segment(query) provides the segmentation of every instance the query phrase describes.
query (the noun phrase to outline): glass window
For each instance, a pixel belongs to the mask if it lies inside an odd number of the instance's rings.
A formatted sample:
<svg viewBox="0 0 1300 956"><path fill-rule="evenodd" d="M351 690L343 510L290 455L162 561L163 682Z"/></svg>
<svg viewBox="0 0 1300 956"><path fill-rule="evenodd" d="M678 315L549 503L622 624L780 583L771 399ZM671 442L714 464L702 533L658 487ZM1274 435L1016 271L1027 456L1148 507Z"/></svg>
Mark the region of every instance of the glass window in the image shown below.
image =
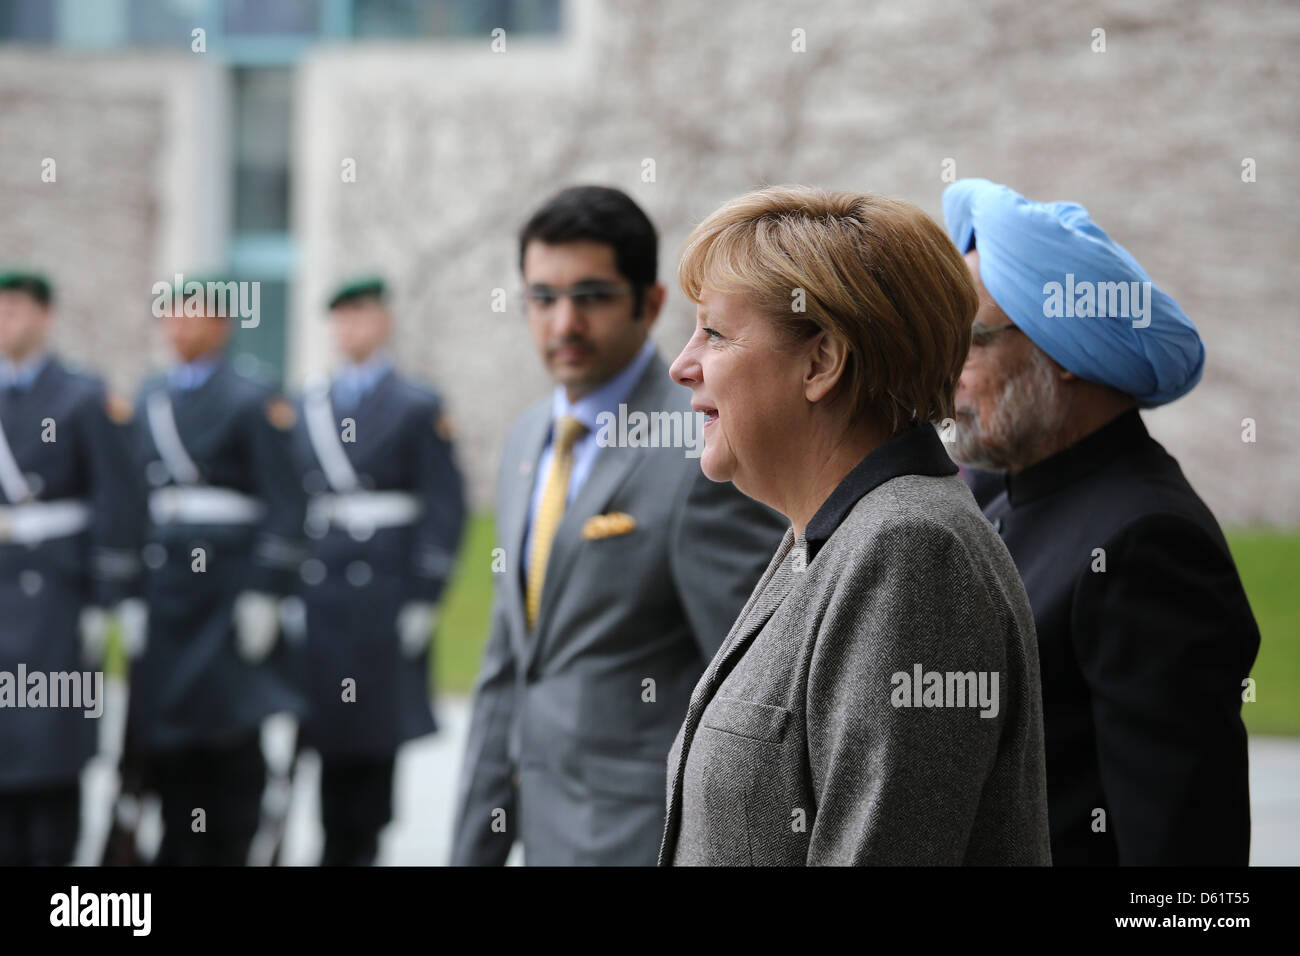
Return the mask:
<svg viewBox="0 0 1300 956"><path fill-rule="evenodd" d="M272 3L265 0L224 0L225 17L224 24L226 33L233 36L311 36L317 33L320 20L320 0L276 0Z"/></svg>
<svg viewBox="0 0 1300 956"><path fill-rule="evenodd" d="M514 34L554 34L561 29L562 0L35 0L0 0L0 41L61 44L79 47L100 47L121 45L162 46L189 44L193 28L204 27L214 48L219 34L232 40L274 40L307 42L332 32L335 24L347 23L347 17L325 16L350 9L353 35L364 38L481 37L499 26Z"/></svg>
<svg viewBox="0 0 1300 956"><path fill-rule="evenodd" d="M353 0L353 31L356 36L383 38L487 35L493 28L502 27L509 33L556 33L560 27L560 0Z"/></svg>
<svg viewBox="0 0 1300 956"><path fill-rule="evenodd" d="M131 43L139 45L174 45L188 47L191 41L191 31L198 27L210 32L212 24L208 21L206 0L129 0L127 34Z"/></svg>
<svg viewBox="0 0 1300 956"><path fill-rule="evenodd" d="M508 24L502 24L509 32L547 34L559 33L561 26L561 0L513 0L509 3ZM491 28L497 24L486 24L483 32L490 32Z"/></svg>
<svg viewBox="0 0 1300 956"><path fill-rule="evenodd" d="M49 43L55 38L55 5L51 3L33 3L28 0L0 0L0 40L15 42L38 43Z"/></svg>
<svg viewBox="0 0 1300 956"><path fill-rule="evenodd" d="M242 68L234 71L234 231L238 233L287 232L290 227L290 164L292 121L292 70L285 68Z"/></svg>
<svg viewBox="0 0 1300 956"><path fill-rule="evenodd" d="M208 0L0 0L0 39L30 42L56 42L63 46L79 49L112 47L127 44L146 46L175 45L188 47L192 30L197 27L212 28L207 19Z"/></svg>

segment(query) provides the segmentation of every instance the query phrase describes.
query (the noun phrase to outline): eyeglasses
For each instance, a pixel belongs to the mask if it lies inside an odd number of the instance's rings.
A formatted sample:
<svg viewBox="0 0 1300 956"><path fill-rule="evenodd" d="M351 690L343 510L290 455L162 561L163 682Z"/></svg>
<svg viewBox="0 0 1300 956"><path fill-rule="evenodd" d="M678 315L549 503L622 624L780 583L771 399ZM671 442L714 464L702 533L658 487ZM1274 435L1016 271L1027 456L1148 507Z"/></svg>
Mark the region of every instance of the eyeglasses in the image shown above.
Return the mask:
<svg viewBox="0 0 1300 956"><path fill-rule="evenodd" d="M972 327L971 343L973 347L982 348L989 346L997 335L1009 331L1020 331L1019 327L1014 324L1010 324L990 329L977 324Z"/></svg>
<svg viewBox="0 0 1300 956"><path fill-rule="evenodd" d="M589 312L598 311L609 307L619 299L633 292L633 287L627 283L583 282L566 289L557 288L539 284L530 285L524 291L526 309L535 312L545 312L552 308L561 297L567 296L577 310Z"/></svg>

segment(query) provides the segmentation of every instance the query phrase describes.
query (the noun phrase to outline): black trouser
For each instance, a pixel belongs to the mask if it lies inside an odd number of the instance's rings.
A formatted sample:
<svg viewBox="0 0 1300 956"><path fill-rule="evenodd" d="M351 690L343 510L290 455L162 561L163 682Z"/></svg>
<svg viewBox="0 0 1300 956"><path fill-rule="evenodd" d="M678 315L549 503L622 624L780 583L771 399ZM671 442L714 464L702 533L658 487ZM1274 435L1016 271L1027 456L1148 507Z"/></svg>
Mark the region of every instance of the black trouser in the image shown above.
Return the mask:
<svg viewBox="0 0 1300 956"><path fill-rule="evenodd" d="M0 866L50 866L70 864L73 860L80 827L80 786L77 780L68 783L15 792L0 792Z"/></svg>
<svg viewBox="0 0 1300 956"><path fill-rule="evenodd" d="M321 755L321 804L325 843L321 866L373 866L377 855L379 833L392 818L392 795L395 754L374 757L332 757Z"/></svg>
<svg viewBox="0 0 1300 956"><path fill-rule="evenodd" d="M150 780L161 799L164 832L161 846L154 862L159 865L246 866L251 843L260 823L262 797L266 779L266 766L261 747L259 731L254 730L226 744L190 748L180 751L152 754L149 758ZM200 808L205 827L196 831Z"/></svg>

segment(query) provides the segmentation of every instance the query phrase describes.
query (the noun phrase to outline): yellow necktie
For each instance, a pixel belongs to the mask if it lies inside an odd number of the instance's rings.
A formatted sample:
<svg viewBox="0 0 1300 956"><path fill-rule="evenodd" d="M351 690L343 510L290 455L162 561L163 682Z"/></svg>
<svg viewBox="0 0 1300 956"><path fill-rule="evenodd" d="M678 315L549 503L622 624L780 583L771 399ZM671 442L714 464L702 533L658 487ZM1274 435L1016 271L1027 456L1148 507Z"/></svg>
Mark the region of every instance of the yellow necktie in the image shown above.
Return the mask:
<svg viewBox="0 0 1300 956"><path fill-rule="evenodd" d="M552 460L540 504L534 519L527 570L526 605L527 624L530 628L534 626L540 609L543 585L553 540L566 508L569 479L573 461L573 446L586 428L580 421L570 416L562 416L556 423Z"/></svg>

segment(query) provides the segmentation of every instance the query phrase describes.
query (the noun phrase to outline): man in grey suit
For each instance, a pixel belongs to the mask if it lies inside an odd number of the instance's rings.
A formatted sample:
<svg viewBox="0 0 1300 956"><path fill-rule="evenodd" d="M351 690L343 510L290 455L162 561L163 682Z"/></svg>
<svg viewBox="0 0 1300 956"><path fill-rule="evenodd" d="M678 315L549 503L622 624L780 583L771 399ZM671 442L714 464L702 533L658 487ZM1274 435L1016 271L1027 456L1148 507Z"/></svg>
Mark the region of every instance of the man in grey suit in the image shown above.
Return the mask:
<svg viewBox="0 0 1300 956"><path fill-rule="evenodd" d="M458 795L452 864L500 865L521 839L526 863L536 865L654 865L665 818L666 756L692 692L782 537L784 521L727 485L704 479L695 459L702 444L687 390L673 383L648 334L664 302L665 288L657 282L657 235L643 211L624 193L603 187L573 187L554 196L526 224L519 239L528 324L556 388L515 422L503 448L498 486L499 565L490 631L476 693Z"/></svg>

